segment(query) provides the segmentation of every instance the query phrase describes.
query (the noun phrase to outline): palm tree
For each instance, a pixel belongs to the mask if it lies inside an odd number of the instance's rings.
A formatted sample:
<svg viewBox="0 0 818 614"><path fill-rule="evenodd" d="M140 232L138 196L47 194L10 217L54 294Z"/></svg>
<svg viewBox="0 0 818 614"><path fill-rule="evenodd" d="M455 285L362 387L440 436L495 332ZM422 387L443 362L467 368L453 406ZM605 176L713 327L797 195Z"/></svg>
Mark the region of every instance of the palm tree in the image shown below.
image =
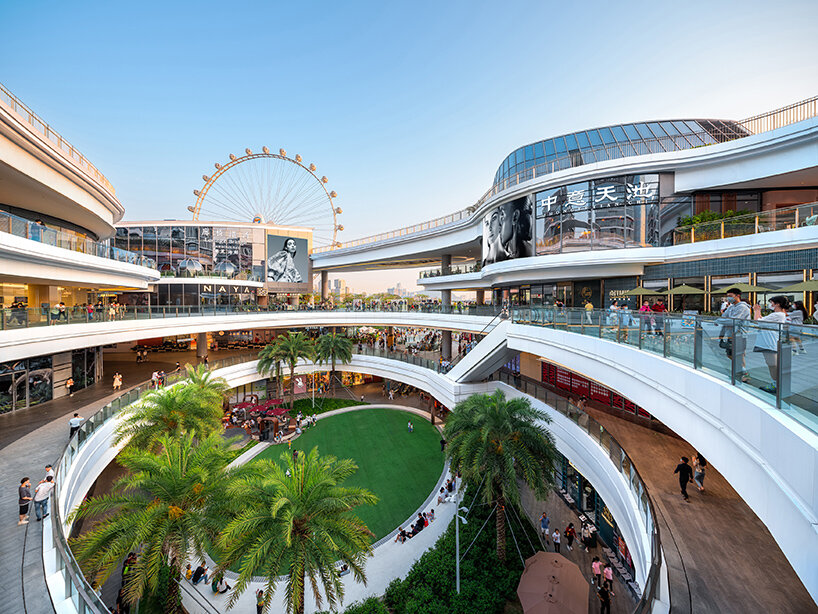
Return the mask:
<svg viewBox="0 0 818 614"><path fill-rule="evenodd" d="M271 378L275 374L276 386L276 397L281 398L283 394L281 384L281 359L277 357L276 346L274 342L266 345L259 353L259 358L257 368L258 373Z"/></svg>
<svg viewBox="0 0 818 614"><path fill-rule="evenodd" d="M289 368L292 393L290 406L291 410L294 406L295 386L294 370L301 359L312 360L314 356L314 343L302 332L290 332L276 338L272 345L271 358L284 363Z"/></svg>
<svg viewBox="0 0 818 614"><path fill-rule="evenodd" d="M345 336L339 335L333 332L319 337L316 347L316 353L319 363L331 362L331 388L333 395L335 390L335 381L336 363L338 360L342 364L348 364L352 359L352 353L353 345L351 339Z"/></svg>
<svg viewBox="0 0 818 614"><path fill-rule="evenodd" d="M165 612L181 612L178 585L172 580L168 583L166 595L159 594L167 587L159 586L160 569L170 564L173 578L178 578L181 566L191 552L201 559L208 547L215 543L225 510L235 504L226 498L225 483L241 470L227 470L227 446L216 433L195 443L192 433L181 436L164 435L159 441L161 452L157 454L135 448L127 448L118 459L128 472L114 484L111 494L89 498L70 514L69 521L106 515L88 531L70 542L72 550L88 575L102 583L128 553L141 551L138 561L125 585L126 597L132 604L147 594L164 597Z"/></svg>
<svg viewBox="0 0 818 614"><path fill-rule="evenodd" d="M223 378L213 376L213 373L206 364L200 364L195 367L189 364L185 364L188 385L197 387L202 394L202 398L212 399L213 402L221 405L230 390L228 382Z"/></svg>
<svg viewBox="0 0 818 614"><path fill-rule="evenodd" d="M544 498L553 485L554 468L558 454L553 437L544 425L550 422L548 414L531 406L530 400L523 397L507 400L500 389L491 394L475 394L458 404L447 420L444 437L448 442L448 453L452 466L461 468L463 480L479 484L485 482L481 497L486 504L496 503L497 557L505 562L506 539L505 506L520 504L519 479L526 483L539 497Z"/></svg>
<svg viewBox="0 0 818 614"><path fill-rule="evenodd" d="M128 407L120 424L117 429L115 444L128 439L131 446L147 449L154 448L160 438L164 435L179 435L183 433L194 433L201 439L222 429L222 385L220 380L210 380L209 373L204 382L176 385L146 392L140 400Z"/></svg>
<svg viewBox="0 0 818 614"><path fill-rule="evenodd" d="M363 564L372 551L370 540L372 533L352 512L357 506L375 504L378 498L366 489L343 486L343 482L356 471L357 467L351 460L339 460L331 456L319 457L317 447L307 454L301 453L296 461L286 452L282 454L280 463L265 461L257 463L261 477L248 477L234 482L231 488L241 494L245 508L227 526L221 534L219 544L222 561L219 569L224 569L240 561L239 572L228 606L233 606L255 576L263 576L266 581L264 600L269 604L281 574L286 572L285 597L288 613L303 614L306 583L308 578L316 602L321 608L323 590L331 610L343 601L344 591L336 567L338 560L347 565L358 582L367 583Z"/></svg>

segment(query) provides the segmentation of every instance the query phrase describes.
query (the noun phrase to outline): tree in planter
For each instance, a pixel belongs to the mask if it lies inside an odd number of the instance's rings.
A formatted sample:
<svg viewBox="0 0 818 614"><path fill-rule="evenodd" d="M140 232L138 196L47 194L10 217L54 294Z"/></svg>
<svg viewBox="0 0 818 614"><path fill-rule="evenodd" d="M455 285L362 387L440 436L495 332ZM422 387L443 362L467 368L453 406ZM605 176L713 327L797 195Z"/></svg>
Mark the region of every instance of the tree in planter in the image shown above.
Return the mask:
<svg viewBox="0 0 818 614"><path fill-rule="evenodd" d="M278 355L276 344L274 342L265 346L259 353L259 358L257 368L258 373L265 376L270 377L274 376L276 383L276 397L280 399L283 395L283 389L281 379L281 359Z"/></svg>
<svg viewBox="0 0 818 614"><path fill-rule="evenodd" d="M498 390L491 394L476 394L459 403L447 419L444 438L448 441L447 453L452 466L460 469L464 480L483 485L481 495L484 502L496 505L497 557L504 562L506 557L506 525L505 508L507 504L519 505L520 495L517 479L522 479L539 497L544 498L553 484L554 469L558 453L552 436L543 423L550 423L550 417L543 411L533 408L529 400L523 397L507 400L502 391Z"/></svg>
<svg viewBox="0 0 818 614"><path fill-rule="evenodd" d="M276 337L272 345L270 352L272 360L276 360L286 364L290 371L291 393L290 408L293 408L295 393L295 383L294 372L297 365L300 360L313 360L315 351L314 344L303 332L289 332L286 334Z"/></svg>
<svg viewBox="0 0 818 614"><path fill-rule="evenodd" d="M179 436L184 433L195 433L197 437L203 438L222 429L222 406L223 396L227 389L227 383L221 378L212 378L210 372L205 369L188 367L188 373L193 377L189 382L149 391L137 402L127 408L123 419L116 432L115 444L128 439L130 446L143 449L155 449L160 439L167 434Z"/></svg>
<svg viewBox="0 0 818 614"><path fill-rule="evenodd" d="M316 355L319 363L324 363L329 362L331 365L331 373L330 377L331 385L331 392L334 396L335 390L335 384L336 362L343 364L348 364L352 359L353 344L350 338L334 333L329 333L319 337L316 347Z"/></svg>
<svg viewBox="0 0 818 614"><path fill-rule="evenodd" d="M220 535L219 545L222 555L221 570L239 562L239 574L227 607L233 606L255 576L263 576L266 582L264 599L268 605L275 590L279 575L286 572L285 599L288 614L304 614L306 584L308 579L316 602L321 608L323 591L333 611L343 599L344 592L336 564L337 560L346 564L357 581L367 584L363 564L372 551L370 542L371 532L351 511L358 506L375 504L378 498L367 490L356 487L346 487L342 484L358 467L350 460L339 460L331 456L319 457L317 447L307 454L301 453L296 461L287 453L282 454L280 463L265 461L255 463L258 475L234 482L229 488L242 497L244 508L226 527Z"/></svg>
<svg viewBox="0 0 818 614"><path fill-rule="evenodd" d="M129 447L119 456L119 462L128 472L114 484L111 494L89 498L69 515L69 521L106 516L89 531L71 541L71 548L86 573L103 583L129 552L142 551L125 586L125 598L133 605L143 596L154 595L168 613L182 613L178 585L172 580L179 577L182 565L190 552L202 559L207 548L215 543L222 518L228 508L238 513L235 502L226 499L225 482L241 474L241 470L226 470L228 449L219 434L213 434L196 442L192 433L181 435L165 435L158 440L160 454ZM160 595L162 569L171 565L166 595Z"/></svg>

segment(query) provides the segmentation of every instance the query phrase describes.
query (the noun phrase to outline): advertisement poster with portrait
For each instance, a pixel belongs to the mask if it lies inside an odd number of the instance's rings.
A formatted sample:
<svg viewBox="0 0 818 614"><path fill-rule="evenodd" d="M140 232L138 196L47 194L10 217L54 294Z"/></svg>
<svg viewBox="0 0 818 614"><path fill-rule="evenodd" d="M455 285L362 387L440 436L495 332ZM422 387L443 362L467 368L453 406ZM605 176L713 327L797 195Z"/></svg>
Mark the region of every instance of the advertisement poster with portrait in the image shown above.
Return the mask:
<svg viewBox="0 0 818 614"><path fill-rule="evenodd" d="M534 256L534 217L533 198L529 196L500 205L485 215L483 222L483 245L482 249L483 259L483 266L512 259Z"/></svg>
<svg viewBox="0 0 818 614"><path fill-rule="evenodd" d="M309 283L308 241L306 239L267 234L267 243L266 279L268 283L280 283L284 284L303 283Z"/></svg>

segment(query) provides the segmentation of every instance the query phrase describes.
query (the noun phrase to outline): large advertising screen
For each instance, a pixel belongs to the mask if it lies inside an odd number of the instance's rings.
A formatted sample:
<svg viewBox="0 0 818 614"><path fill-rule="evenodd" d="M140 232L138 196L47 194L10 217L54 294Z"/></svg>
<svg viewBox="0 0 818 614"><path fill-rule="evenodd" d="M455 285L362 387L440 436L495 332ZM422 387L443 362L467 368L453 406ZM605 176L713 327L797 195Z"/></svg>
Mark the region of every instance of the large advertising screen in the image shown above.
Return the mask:
<svg viewBox="0 0 818 614"><path fill-rule="evenodd" d="M483 260L483 266L511 259L534 256L534 221L533 201L532 197L528 196L501 205L486 214L483 221L483 244L482 248Z"/></svg>
<svg viewBox="0 0 818 614"><path fill-rule="evenodd" d="M308 252L308 243L306 239L267 234L267 251L266 278L268 283L309 283Z"/></svg>

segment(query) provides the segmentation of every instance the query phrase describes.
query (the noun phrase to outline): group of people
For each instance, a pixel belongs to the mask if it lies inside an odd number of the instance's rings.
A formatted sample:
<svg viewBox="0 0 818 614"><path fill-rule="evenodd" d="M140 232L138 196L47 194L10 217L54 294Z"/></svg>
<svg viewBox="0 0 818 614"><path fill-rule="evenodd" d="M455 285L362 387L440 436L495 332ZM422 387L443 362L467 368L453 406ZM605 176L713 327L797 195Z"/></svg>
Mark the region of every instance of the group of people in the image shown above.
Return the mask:
<svg viewBox="0 0 818 614"><path fill-rule="evenodd" d="M159 370L153 372L151 376L151 388L158 389L165 385L166 374L164 370Z"/></svg>
<svg viewBox="0 0 818 614"><path fill-rule="evenodd" d="M31 481L29 477L22 478L18 490L19 517L18 526L28 524L29 520L30 505L33 503L35 512L36 520L41 521L49 516L48 507L49 497L55 486L55 473L51 465L47 464L45 467L45 476L40 480L32 493L31 486Z"/></svg>
<svg viewBox="0 0 818 614"><path fill-rule="evenodd" d="M613 590L613 570L610 564L602 562L598 556L594 556L591 563L591 583L596 586L597 596L601 603L601 612L610 614L611 599L614 595ZM561 550L562 539L564 538L567 551L571 551L577 535L573 522L569 522L562 534L556 526L552 533L550 527L551 522L546 512L543 513L540 519L540 532L543 543L547 548L550 539L553 544L554 552L559 554ZM595 544L591 524L583 523L580 534L582 549L588 553Z"/></svg>
<svg viewBox="0 0 818 614"><path fill-rule="evenodd" d="M692 481L700 492L704 492L704 481L708 462L701 454L697 453L694 455L693 466L689 465L689 457L682 456L679 463L674 470L674 475L678 475L681 493L684 501L689 503L689 497L687 491L687 487Z"/></svg>
<svg viewBox="0 0 818 614"><path fill-rule="evenodd" d="M399 527L394 543L405 543L405 541L412 538L419 533L431 523L435 521L435 516L434 507L428 512L419 512L416 520L411 526L409 532L402 527Z"/></svg>
<svg viewBox="0 0 818 614"><path fill-rule="evenodd" d="M213 593L223 594L232 588L224 579L224 573L216 574L210 570L205 561L201 562L194 571L190 563L186 564L185 579L195 585L199 584L203 582L211 585L211 589Z"/></svg>

